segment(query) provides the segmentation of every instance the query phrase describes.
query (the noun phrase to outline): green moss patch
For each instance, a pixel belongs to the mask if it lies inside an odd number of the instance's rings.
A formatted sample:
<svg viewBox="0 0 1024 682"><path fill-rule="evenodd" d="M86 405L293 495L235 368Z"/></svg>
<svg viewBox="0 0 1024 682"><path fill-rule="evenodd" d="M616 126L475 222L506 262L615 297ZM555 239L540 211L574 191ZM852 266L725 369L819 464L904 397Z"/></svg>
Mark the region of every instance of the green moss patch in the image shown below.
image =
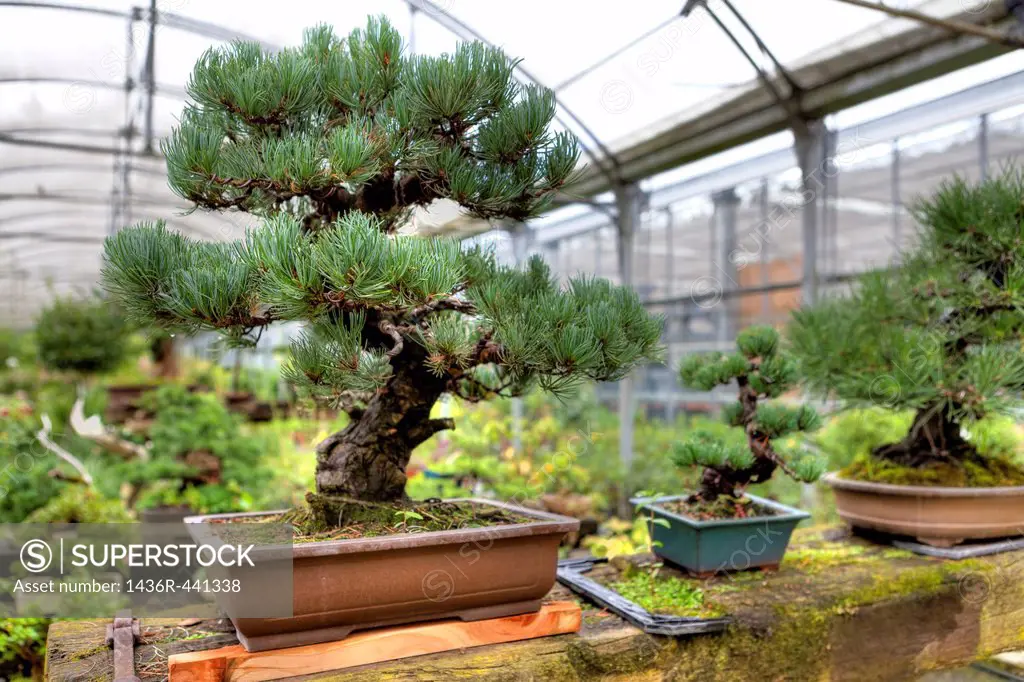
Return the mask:
<svg viewBox="0 0 1024 682"><path fill-rule="evenodd" d="M889 484L919 486L954 487L985 487L1024 486L1024 468L1008 458L995 456L986 457L978 460L953 463L938 463L919 468L905 467L867 455L861 455L839 473L843 478Z"/></svg>
<svg viewBox="0 0 1024 682"><path fill-rule="evenodd" d="M652 613L692 617L711 618L725 615L724 610L710 600L696 581L672 576L662 576L654 569L633 569L623 579L610 582L608 586L624 597Z"/></svg>
<svg viewBox="0 0 1024 682"><path fill-rule="evenodd" d="M902 559L914 557L912 553L905 550L892 548L875 551L864 545L845 542L831 542L825 541L817 544L800 546L788 550L784 559L787 565L808 573L814 573L832 568L854 564L862 565L877 562L881 559Z"/></svg>

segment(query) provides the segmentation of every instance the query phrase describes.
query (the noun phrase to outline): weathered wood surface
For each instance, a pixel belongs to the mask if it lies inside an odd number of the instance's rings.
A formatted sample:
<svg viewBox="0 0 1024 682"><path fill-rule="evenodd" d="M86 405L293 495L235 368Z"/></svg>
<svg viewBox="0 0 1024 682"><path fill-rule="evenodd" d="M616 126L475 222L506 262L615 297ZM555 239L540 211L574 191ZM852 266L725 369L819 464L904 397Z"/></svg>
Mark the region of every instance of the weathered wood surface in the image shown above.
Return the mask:
<svg viewBox="0 0 1024 682"><path fill-rule="evenodd" d="M546 603L539 612L471 622L449 621L415 624L356 633L340 641L268 651L248 653L240 644L210 650L174 654L169 657L170 682L262 682L328 671L336 671L368 664L430 654L577 632L582 620L580 606L572 600Z"/></svg>
<svg viewBox="0 0 1024 682"><path fill-rule="evenodd" d="M725 634L679 639L649 636L608 614L588 608L579 633L428 655L291 679L339 682L497 680L663 680L705 682L759 680L831 682L881 682L914 679L926 671L954 668L1004 652L1024 649L1024 551L952 563L846 541L856 552L834 551L834 543L816 554L819 539L805 532L795 542L780 571L770 574L746 573L707 582L707 593L737 619ZM49 681L110 680L112 653L103 646L103 621L54 623L46 659ZM211 649L235 642L225 621L204 621L194 624L143 620L144 643L136 649L136 672L144 682L167 679L167 657L177 652ZM556 586L550 598L567 599L564 588Z"/></svg>

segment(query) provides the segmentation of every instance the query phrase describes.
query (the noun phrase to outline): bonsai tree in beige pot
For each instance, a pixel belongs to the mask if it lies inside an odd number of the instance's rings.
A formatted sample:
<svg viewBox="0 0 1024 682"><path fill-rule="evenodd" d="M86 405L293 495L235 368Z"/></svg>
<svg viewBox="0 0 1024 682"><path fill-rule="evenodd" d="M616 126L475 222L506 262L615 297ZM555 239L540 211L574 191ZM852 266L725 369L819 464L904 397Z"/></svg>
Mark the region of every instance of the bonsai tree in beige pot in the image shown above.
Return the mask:
<svg viewBox="0 0 1024 682"><path fill-rule="evenodd" d="M736 401L724 405L722 419L731 428L717 432L698 430L689 434L673 449L672 460L681 468L701 467L700 487L695 493L636 500L648 519L656 554L693 572L707 574L758 567L776 567L781 561L795 526L810 514L745 492L748 485L767 482L778 470L801 482L815 482L824 472L824 461L803 447L782 447L785 437L815 430L821 422L817 413L810 405L781 403L778 399L796 386L796 369L793 360L781 346L779 332L772 327L758 325L739 332L734 353L692 354L682 361L679 372L683 386L707 392L718 386L732 385L736 390Z"/></svg>
<svg viewBox="0 0 1024 682"><path fill-rule="evenodd" d="M447 239L428 240L407 233L414 211L446 199L478 217L523 220L543 211L572 175L580 154L573 135L549 129L556 106L551 92L513 80L514 63L499 50L472 42L439 57L405 55L399 34L384 20L371 19L365 28L339 40L326 26L309 30L301 46L269 54L249 42L209 51L198 62L187 89L192 100L164 147L171 188L201 209L245 211L257 218L244 237L228 243L199 243L152 223L127 228L106 240L103 280L108 292L146 323L184 331L216 330L234 344L252 344L266 326L282 319L307 323L291 348L286 379L345 410L350 423L317 447L316 492L308 497L309 506L285 517L311 538L360 543L365 535L401 536L392 552L380 552L380 536L368 544L384 563L353 562L347 549L348 571L327 596L314 599L303 622L239 625L243 641L257 649L274 628L318 630L300 641L337 636L346 628L444 615L481 617L533 609L553 582L558 540L576 521L502 507L448 503L410 504L405 492L406 468L414 448L454 422L430 416L433 405L446 393L468 400L519 394L534 386L559 393L584 380L617 381L639 364L659 357L660 319L648 315L633 291L583 276L562 287L538 257L520 271L499 265L490 253ZM487 532L495 545L438 600L420 580L431 572L405 571L400 586L388 562L404 552L448 551L473 539L467 529ZM366 589L375 582L387 586L388 602L366 605ZM315 542L296 547L296 604L303 586L301 562Z"/></svg>
<svg viewBox="0 0 1024 682"><path fill-rule="evenodd" d="M895 268L863 275L850 295L833 297L795 313L788 332L809 386L853 406L880 404L892 409L913 411L913 421L905 437L897 442L883 444L828 480L836 490L840 514L853 525L911 536L935 545L952 545L965 539L1009 536L1024 528L1024 469L1012 454L983 456L970 436L971 425L987 415L1010 412L1019 404L1024 381L1024 359L1020 347L1024 321L1024 176L1012 171L974 186L958 178L944 184L932 198L919 202L914 213L920 227L917 247Z"/></svg>

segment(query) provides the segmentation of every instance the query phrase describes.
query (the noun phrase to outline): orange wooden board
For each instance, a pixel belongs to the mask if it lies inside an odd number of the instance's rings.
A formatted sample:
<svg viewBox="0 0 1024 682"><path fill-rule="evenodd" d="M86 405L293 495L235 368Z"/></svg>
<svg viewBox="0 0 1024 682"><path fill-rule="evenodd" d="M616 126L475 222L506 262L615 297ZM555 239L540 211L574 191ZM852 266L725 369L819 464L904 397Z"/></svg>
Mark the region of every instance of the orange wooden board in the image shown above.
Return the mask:
<svg viewBox="0 0 1024 682"><path fill-rule="evenodd" d="M576 603L559 601L547 603L536 613L470 622L446 621L416 624L359 632L339 641L277 650L248 653L240 644L213 650L176 654L169 657L169 682L257 682L330 671L408 657L567 633L577 632L581 625L581 609Z"/></svg>

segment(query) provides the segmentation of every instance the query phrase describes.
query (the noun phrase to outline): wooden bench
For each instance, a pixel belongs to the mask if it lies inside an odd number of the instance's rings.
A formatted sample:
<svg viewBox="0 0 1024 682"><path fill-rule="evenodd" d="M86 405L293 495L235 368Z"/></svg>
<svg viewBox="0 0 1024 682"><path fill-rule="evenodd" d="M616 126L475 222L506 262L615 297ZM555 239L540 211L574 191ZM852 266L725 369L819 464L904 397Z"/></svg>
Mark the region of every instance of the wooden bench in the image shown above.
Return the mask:
<svg viewBox="0 0 1024 682"><path fill-rule="evenodd" d="M745 573L707 581L706 593L736 619L725 633L680 639L650 636L607 613L584 606L580 632L436 653L304 676L302 680L330 680L338 682L493 680L687 680L710 682L719 680L856 681L911 680L926 671L960 667L1008 651L1024 649L1024 551L956 562L919 557L853 540L823 543L821 536L803 532L796 538L780 571L771 574ZM143 682L167 679L169 656L221 648L236 643L227 621L142 620L143 641L135 650L136 673ZM54 682L111 680L112 652L104 646L105 622L56 622L50 628L46 677ZM557 584L549 597L555 601L574 598Z"/></svg>

